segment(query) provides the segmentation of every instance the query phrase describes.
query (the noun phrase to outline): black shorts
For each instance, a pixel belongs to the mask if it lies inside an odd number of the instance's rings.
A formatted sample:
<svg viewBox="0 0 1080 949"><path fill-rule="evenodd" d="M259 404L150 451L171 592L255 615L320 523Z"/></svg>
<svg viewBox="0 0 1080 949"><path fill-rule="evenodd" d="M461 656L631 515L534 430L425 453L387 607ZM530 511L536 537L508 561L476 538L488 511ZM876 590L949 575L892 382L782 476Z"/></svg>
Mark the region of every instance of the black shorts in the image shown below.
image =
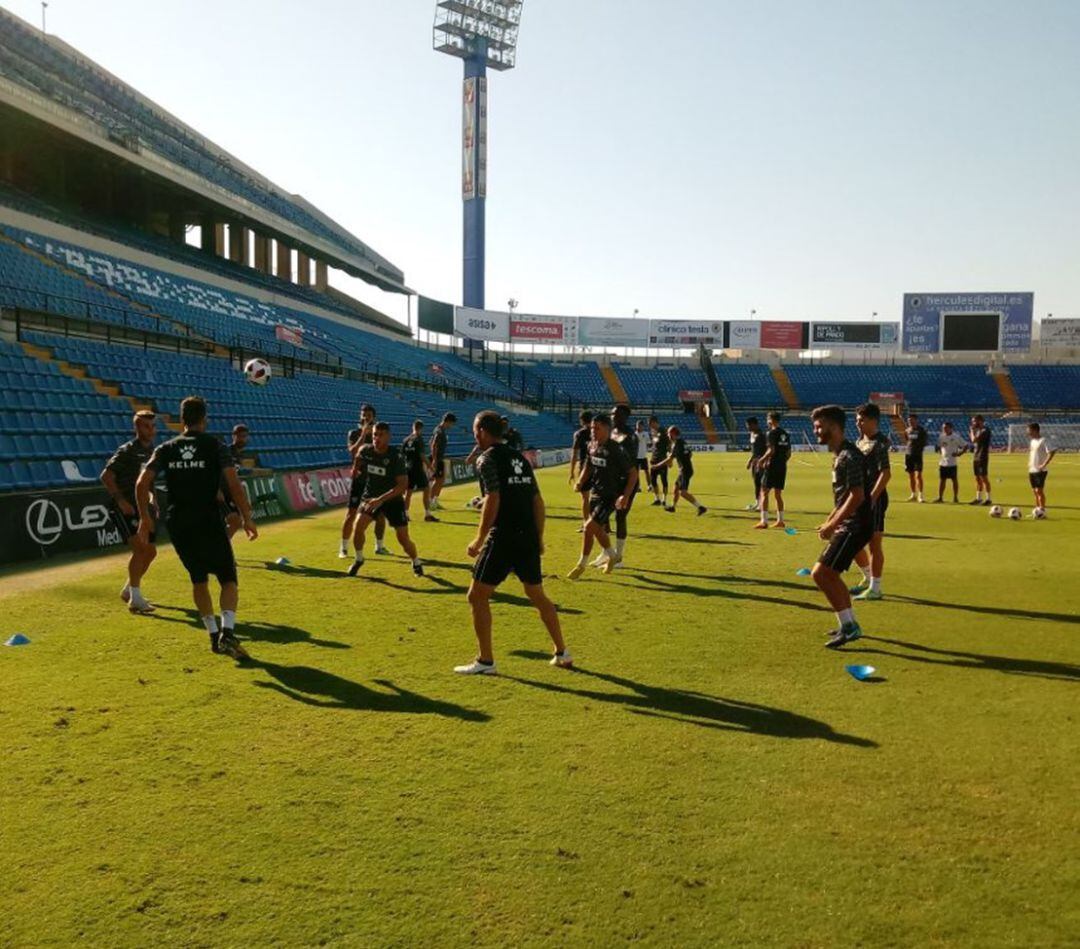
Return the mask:
<svg viewBox="0 0 1080 949"><path fill-rule="evenodd" d="M768 467L764 470L761 483L761 487L766 490L781 490L785 489L787 470L785 465L781 467Z"/></svg>
<svg viewBox="0 0 1080 949"><path fill-rule="evenodd" d="M211 575L216 576L220 583L237 582L237 572L232 548L222 520L211 516L202 517L189 515L182 519L174 517L167 522L169 534L177 554L188 573L193 584L206 583Z"/></svg>
<svg viewBox="0 0 1080 949"><path fill-rule="evenodd" d="M361 506L366 485L366 476L362 475L356 475L352 480L348 504L348 511L354 511Z"/></svg>
<svg viewBox="0 0 1080 949"><path fill-rule="evenodd" d="M984 478L988 477L989 459L979 460L977 459L973 461L973 473L975 477Z"/></svg>
<svg viewBox="0 0 1080 949"><path fill-rule="evenodd" d="M138 514L126 515L115 505L109 505L109 516L126 544L137 534L139 521ZM154 545L156 538L156 532L153 528L149 535L149 543Z"/></svg>
<svg viewBox="0 0 1080 949"><path fill-rule="evenodd" d="M1037 489L1043 489L1045 485L1048 473L1047 471L1040 471L1038 472L1029 472L1029 483L1032 488Z"/></svg>
<svg viewBox="0 0 1080 949"><path fill-rule="evenodd" d="M957 465L951 466L939 466L939 472L940 480L944 481L948 480L957 481L958 479Z"/></svg>
<svg viewBox="0 0 1080 949"><path fill-rule="evenodd" d="M886 514L889 506L889 497L886 490L873 505L872 511L873 515L873 531L876 533L885 533Z"/></svg>
<svg viewBox="0 0 1080 949"><path fill-rule="evenodd" d="M610 517L615 511L615 498L602 498L590 497L589 502L590 519L600 526L607 530L609 526Z"/></svg>
<svg viewBox="0 0 1080 949"><path fill-rule="evenodd" d="M850 567L857 553L867 546L873 533L873 524L869 520L862 524L857 525L850 530L840 531L834 534L825 550L819 555L818 562L832 569L838 573L843 573Z"/></svg>
<svg viewBox="0 0 1080 949"><path fill-rule="evenodd" d="M409 491L421 491L425 489L429 486L429 480L426 473L423 468L413 469L409 474L408 485Z"/></svg>
<svg viewBox="0 0 1080 949"><path fill-rule="evenodd" d="M380 517L385 517L387 524L396 529L408 526L408 519L403 497L396 497L383 503L378 509L372 519L376 519ZM363 498L363 504L368 503L372 498Z"/></svg>
<svg viewBox="0 0 1080 949"><path fill-rule="evenodd" d="M908 473L921 473L923 470L923 456L921 455L905 455L905 471Z"/></svg>
<svg viewBox="0 0 1080 949"><path fill-rule="evenodd" d="M637 459L637 468L642 472L649 472L649 461L646 459ZM640 475L639 477L639 484L640 482Z"/></svg>
<svg viewBox="0 0 1080 949"><path fill-rule="evenodd" d="M679 490L684 492L689 491L691 481L694 473L692 469L681 469L676 481L676 486Z"/></svg>
<svg viewBox="0 0 1080 949"><path fill-rule="evenodd" d="M512 536L502 539L496 534L489 536L474 565L472 575L477 582L492 586L499 586L512 571L524 585L540 585L542 580L541 556L534 539Z"/></svg>

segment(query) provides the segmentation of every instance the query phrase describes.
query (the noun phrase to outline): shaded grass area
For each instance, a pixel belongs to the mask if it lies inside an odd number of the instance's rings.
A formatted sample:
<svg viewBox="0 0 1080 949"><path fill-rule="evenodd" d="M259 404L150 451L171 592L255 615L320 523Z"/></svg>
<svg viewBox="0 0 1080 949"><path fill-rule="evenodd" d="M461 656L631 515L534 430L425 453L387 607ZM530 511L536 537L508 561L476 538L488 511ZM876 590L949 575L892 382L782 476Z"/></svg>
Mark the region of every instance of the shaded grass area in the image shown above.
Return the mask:
<svg viewBox="0 0 1080 949"><path fill-rule="evenodd" d="M477 518L462 508L473 486L449 490L443 523L413 527L429 576L414 578L404 557L369 557L359 578L348 579L335 555L339 512L268 526L256 544L237 543L242 588L240 631L254 659L242 665L209 653L174 554L166 547L143 586L160 611L150 618L128 616L116 596L123 578L100 570L39 572L37 583L2 593L4 633L26 632L31 646L0 651L0 871L5 882L2 945L428 945L651 942L660 945L1069 945L1078 930L1078 679L1076 547L1080 477L1064 466L1053 474L1047 522L992 521L979 508L907 505L894 496L885 601L858 609L867 637L842 656L820 646L834 619L798 568L812 564L819 548L812 529L830 494L823 458L793 468L787 494L796 535L752 530L740 457L699 457L694 488L715 517L636 506L624 570L571 583L560 578L576 559L575 506L561 470L541 474L551 517L545 568L577 666L572 672L549 668L546 636L518 585L510 581L494 602L499 678L459 679L449 669L472 655L465 550ZM997 501L1027 506L1023 458L994 458ZM845 662L872 662L878 682L858 684L844 673Z"/></svg>

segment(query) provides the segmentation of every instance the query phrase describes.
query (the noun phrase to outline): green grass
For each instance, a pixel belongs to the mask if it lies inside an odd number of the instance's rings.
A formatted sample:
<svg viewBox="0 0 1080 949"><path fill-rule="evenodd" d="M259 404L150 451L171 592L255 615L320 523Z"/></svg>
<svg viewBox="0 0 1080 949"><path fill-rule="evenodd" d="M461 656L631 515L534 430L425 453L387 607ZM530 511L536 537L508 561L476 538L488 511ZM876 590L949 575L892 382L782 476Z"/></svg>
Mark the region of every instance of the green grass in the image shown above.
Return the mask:
<svg viewBox="0 0 1080 949"><path fill-rule="evenodd" d="M361 579L346 579L335 553L340 512L267 526L257 544L240 543L242 632L256 661L245 667L211 654L189 615L189 592L172 550L165 549L143 586L161 609L156 618L129 617L116 597L122 578L116 559L0 580L4 634L26 632L32 645L0 650L0 867L0 945L406 946L564 944L1025 946L1075 945L1078 931L1078 763L1080 464L1060 457L1049 480L1051 518L1044 523L992 521L982 509L906 505L898 488L890 518L885 601L858 610L867 639L841 656L821 647L833 618L798 568L811 565L821 546L812 532L830 498L824 458L793 462L787 503L798 536L752 531L742 457L699 457L695 486L711 513L702 519L638 505L624 572L548 582L579 670L550 669L544 631L513 581L494 609L500 678L459 679L450 667L475 655L465 595L465 550L477 517L461 507L472 486L449 490L445 523L414 528L432 576L416 580L403 559L369 559ZM542 473L549 510L547 574L561 577L576 559L574 504L561 469ZM998 501L1031 507L1022 457L993 459ZM872 662L884 681L860 685L844 673L845 662ZM280 554L296 565L286 572L268 566Z"/></svg>

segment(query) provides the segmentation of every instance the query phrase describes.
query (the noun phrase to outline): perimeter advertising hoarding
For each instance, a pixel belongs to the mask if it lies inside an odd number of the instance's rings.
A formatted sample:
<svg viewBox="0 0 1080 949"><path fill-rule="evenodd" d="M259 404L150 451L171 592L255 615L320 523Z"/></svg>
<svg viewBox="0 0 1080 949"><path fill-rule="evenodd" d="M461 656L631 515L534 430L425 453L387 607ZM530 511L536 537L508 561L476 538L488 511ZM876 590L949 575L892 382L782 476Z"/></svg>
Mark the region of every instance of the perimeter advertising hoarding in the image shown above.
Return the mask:
<svg viewBox="0 0 1080 949"><path fill-rule="evenodd" d="M578 317L568 316L553 316L526 314L514 315L510 322L510 339L519 342L531 342L573 346L577 344L578 332Z"/></svg>
<svg viewBox="0 0 1080 949"><path fill-rule="evenodd" d="M641 319L590 317L578 317L578 344L585 346L646 347L648 338L649 321Z"/></svg>
<svg viewBox="0 0 1080 949"><path fill-rule="evenodd" d="M1052 348L1080 348L1080 319L1055 319L1042 321L1040 325L1040 345Z"/></svg>
<svg viewBox="0 0 1080 949"><path fill-rule="evenodd" d="M649 346L671 346L723 346L724 324L720 321L656 320L649 320Z"/></svg>
<svg viewBox="0 0 1080 949"><path fill-rule="evenodd" d="M491 311L465 307L456 307L454 318L454 333L468 339L501 342L508 342L510 338L510 316L507 312Z"/></svg>
<svg viewBox="0 0 1080 949"><path fill-rule="evenodd" d="M736 349L761 349L761 321L729 321L727 325L727 330L725 336L725 348Z"/></svg>
<svg viewBox="0 0 1080 949"><path fill-rule="evenodd" d="M873 349L894 348L899 337L899 323L853 322L841 322L823 323L813 322L811 329L810 346L815 349Z"/></svg>
<svg viewBox="0 0 1080 949"><path fill-rule="evenodd" d="M942 314L971 313L997 313L1001 315L1000 339L1000 352L1025 352L1030 350L1033 306L1033 292L1002 292L998 293L906 293L903 297L902 343L904 352L919 353L936 353L942 351Z"/></svg>
<svg viewBox="0 0 1080 949"><path fill-rule="evenodd" d="M787 321L731 321L726 324L724 336L724 349L805 349L809 343L809 324L805 322Z"/></svg>

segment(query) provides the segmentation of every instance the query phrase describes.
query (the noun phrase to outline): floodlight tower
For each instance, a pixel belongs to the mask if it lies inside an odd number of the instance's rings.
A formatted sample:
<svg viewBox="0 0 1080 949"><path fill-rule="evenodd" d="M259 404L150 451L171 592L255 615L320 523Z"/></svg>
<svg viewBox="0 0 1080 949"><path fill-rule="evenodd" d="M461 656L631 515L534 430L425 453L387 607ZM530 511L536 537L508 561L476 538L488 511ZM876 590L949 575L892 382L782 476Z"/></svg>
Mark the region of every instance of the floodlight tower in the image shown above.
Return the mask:
<svg viewBox="0 0 1080 949"><path fill-rule="evenodd" d="M463 302L465 306L483 309L485 297L485 209L487 182L487 68L505 72L515 66L517 41L523 0L437 0L432 43L435 50L464 60L462 156L463 240Z"/></svg>

